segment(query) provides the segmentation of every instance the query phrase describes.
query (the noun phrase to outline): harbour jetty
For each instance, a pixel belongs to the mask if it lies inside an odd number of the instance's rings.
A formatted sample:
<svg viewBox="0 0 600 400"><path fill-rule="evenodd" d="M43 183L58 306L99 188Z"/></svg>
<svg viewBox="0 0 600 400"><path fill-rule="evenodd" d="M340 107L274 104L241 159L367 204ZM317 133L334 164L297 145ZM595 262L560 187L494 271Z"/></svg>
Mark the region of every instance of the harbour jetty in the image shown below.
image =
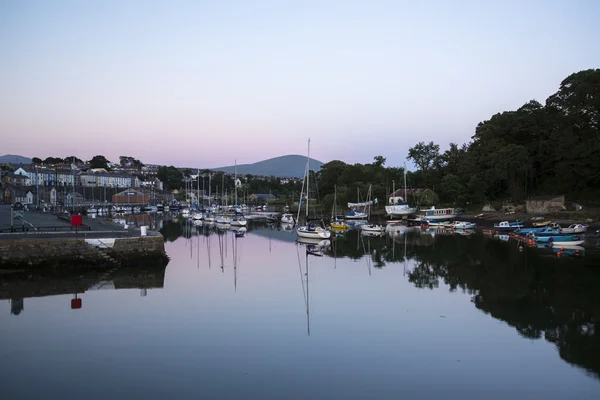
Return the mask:
<svg viewBox="0 0 600 400"><path fill-rule="evenodd" d="M0 272L16 271L25 269L72 268L111 268L117 266L129 266L137 264L143 259L154 260L166 260L163 237L160 233L149 230L146 226L132 227L97 218L82 217L82 223L77 227L73 226L70 219L52 214L25 211L21 218L11 220L10 206L0 206Z"/></svg>

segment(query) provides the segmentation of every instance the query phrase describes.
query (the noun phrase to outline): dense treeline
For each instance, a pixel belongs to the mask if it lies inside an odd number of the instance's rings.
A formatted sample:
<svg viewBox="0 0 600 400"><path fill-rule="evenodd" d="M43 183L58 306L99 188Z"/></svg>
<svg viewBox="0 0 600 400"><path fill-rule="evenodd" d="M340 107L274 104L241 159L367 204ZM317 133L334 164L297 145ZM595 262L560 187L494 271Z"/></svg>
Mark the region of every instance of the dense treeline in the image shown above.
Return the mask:
<svg viewBox="0 0 600 400"><path fill-rule="evenodd" d="M566 194L571 199L590 200L599 198L600 189L600 69L590 69L573 74L563 80L558 91L547 99L544 105L532 99L517 110L499 113L478 124L470 142L462 145L453 144L442 154L438 144L421 142L409 149L408 158L417 166L418 170L407 174L411 188L429 188L438 194L442 203L460 205L498 200L521 201L530 196L549 194ZM364 195L369 185L373 185L374 197L384 198L391 191L390 185L395 179L397 189L402 181L402 168L384 168L385 159L376 156L376 163L349 165L337 160L325 164L319 174L319 189L326 204L331 202L336 184L339 204L354 200L357 187Z"/></svg>

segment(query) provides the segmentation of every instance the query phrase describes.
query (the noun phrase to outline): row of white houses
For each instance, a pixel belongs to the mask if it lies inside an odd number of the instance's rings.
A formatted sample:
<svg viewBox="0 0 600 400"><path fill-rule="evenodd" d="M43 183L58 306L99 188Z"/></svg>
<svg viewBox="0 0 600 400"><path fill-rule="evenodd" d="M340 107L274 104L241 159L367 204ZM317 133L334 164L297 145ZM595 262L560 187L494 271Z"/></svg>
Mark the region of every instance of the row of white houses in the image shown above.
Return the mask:
<svg viewBox="0 0 600 400"><path fill-rule="evenodd" d="M29 178L24 184L26 186L73 186L96 187L129 188L135 188L143 186L155 186L158 190L162 189L162 183L158 180L142 182L134 175L127 175L105 172L80 172L73 170L63 170L41 169L33 167L20 167L13 173Z"/></svg>

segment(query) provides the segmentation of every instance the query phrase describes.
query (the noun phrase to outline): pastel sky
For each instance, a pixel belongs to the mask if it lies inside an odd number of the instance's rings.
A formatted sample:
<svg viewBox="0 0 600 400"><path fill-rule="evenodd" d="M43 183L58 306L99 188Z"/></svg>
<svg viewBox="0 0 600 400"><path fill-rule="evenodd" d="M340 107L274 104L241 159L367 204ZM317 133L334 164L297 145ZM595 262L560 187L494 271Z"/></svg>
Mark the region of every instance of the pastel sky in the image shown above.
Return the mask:
<svg viewBox="0 0 600 400"><path fill-rule="evenodd" d="M514 109L533 98L543 102L569 74L584 69L600 67L600 2L579 0L563 1L377 1L326 0L282 1L153 1L149 0L57 1L7 0L0 3L0 152L40 157L77 155L87 160L97 153L116 161L119 155L132 155L147 163L209 167L251 162L286 154L305 154L307 137L312 137L312 156L323 161L371 162L375 154L387 157L389 166L403 164L409 147L421 140L433 140L445 148L449 142L467 142L478 123L501 111Z"/></svg>

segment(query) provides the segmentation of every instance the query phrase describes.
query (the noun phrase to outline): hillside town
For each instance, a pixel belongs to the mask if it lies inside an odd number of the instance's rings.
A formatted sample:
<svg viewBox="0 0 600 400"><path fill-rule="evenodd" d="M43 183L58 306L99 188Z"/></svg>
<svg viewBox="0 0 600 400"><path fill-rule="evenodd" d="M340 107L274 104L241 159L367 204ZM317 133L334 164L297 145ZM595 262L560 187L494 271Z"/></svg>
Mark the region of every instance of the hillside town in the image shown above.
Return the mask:
<svg viewBox="0 0 600 400"><path fill-rule="evenodd" d="M156 204L168 204L178 200L194 203L199 201L226 202L232 201L231 196L234 183L234 174L216 171L182 168L153 165L146 165L131 157L122 156L119 163L112 163L102 156L96 156L91 160L84 162L76 157L68 157L64 159L49 157L44 160L33 158L31 163L1 163L0 192L0 203L9 204L18 203L41 210L53 211L59 208L107 202L127 191L135 190L136 195L145 196L146 202ZM271 189L296 185L300 179L290 178L245 175L241 178L248 201L264 201L277 199L276 194L268 193ZM263 187L265 194L258 191ZM278 194L285 194L280 191L274 190Z"/></svg>

